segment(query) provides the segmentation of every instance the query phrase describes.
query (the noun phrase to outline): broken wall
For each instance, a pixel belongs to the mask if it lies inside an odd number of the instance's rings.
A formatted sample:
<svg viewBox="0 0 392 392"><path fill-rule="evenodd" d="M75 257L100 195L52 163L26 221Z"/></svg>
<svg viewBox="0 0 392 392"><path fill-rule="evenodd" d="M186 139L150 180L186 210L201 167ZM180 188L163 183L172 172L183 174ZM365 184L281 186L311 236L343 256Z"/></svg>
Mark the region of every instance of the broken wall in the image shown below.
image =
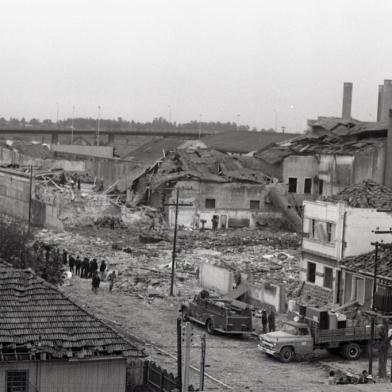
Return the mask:
<svg viewBox="0 0 392 392"><path fill-rule="evenodd" d="M353 184L362 182L362 181L367 179L371 179L375 181L380 184L384 184L385 160L385 153L386 149L385 144L382 144L356 153L354 159L353 177L352 182Z"/></svg>
<svg viewBox="0 0 392 392"><path fill-rule="evenodd" d="M200 264L199 278L201 287L208 290L208 289L213 290L221 294L226 294L232 290L234 281L232 272L220 267L211 264L205 263Z"/></svg>
<svg viewBox="0 0 392 392"><path fill-rule="evenodd" d="M279 285L271 283L264 282L259 284L248 284L249 290L247 296L250 303L254 305L259 307L265 304L269 305L274 307L276 312L282 313L286 312L286 296L285 289L284 285Z"/></svg>
<svg viewBox="0 0 392 392"><path fill-rule="evenodd" d="M267 219L273 217L281 217L280 213L276 212L274 208L267 198L268 190L267 185L259 184L239 183L219 183L196 181L181 181L176 184L180 189L180 194L179 201L183 204L192 204L192 206L186 206L180 207L178 217L178 224L187 227L198 228L202 227L202 219L205 223L204 228L212 229L212 216L217 215L219 219L218 228L222 229L238 227L255 227L257 221L261 219ZM168 211L169 223L173 227L175 216L175 207L170 207ZM174 189L168 202L172 203L175 202L176 190Z"/></svg>
<svg viewBox="0 0 392 392"><path fill-rule="evenodd" d="M114 146L92 146L76 145L72 144L68 145L64 144L51 144L51 150L56 153L68 153L72 154L89 156L107 158L112 158L113 156Z"/></svg>

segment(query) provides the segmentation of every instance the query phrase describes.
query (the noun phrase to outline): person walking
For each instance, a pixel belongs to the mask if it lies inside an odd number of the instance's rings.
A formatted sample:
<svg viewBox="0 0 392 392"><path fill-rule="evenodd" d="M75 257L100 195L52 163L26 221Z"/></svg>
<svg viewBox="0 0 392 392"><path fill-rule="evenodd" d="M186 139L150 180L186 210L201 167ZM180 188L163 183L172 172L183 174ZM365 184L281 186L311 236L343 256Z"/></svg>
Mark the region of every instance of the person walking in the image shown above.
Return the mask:
<svg viewBox="0 0 392 392"><path fill-rule="evenodd" d="M91 264L91 274L95 274L93 273L97 272L98 268L98 264L96 259L94 258Z"/></svg>
<svg viewBox="0 0 392 392"><path fill-rule="evenodd" d="M89 259L86 257L85 256L82 263L82 267L81 276L83 278L88 278L89 272Z"/></svg>
<svg viewBox="0 0 392 392"><path fill-rule="evenodd" d="M100 283L100 279L98 275L97 271L95 271L92 276L92 291L96 294L97 294Z"/></svg>
<svg viewBox="0 0 392 392"><path fill-rule="evenodd" d="M275 330L275 314L273 310L269 313L268 318L269 333L270 332L274 332Z"/></svg>
<svg viewBox="0 0 392 392"><path fill-rule="evenodd" d="M67 257L68 255L66 250L64 248L63 250L62 258L63 262L63 265L66 265L68 260Z"/></svg>
<svg viewBox="0 0 392 392"><path fill-rule="evenodd" d="M262 329L262 333L265 334L267 333L267 321L268 323L267 317L267 313L265 309L263 309L261 315Z"/></svg>
<svg viewBox="0 0 392 392"><path fill-rule="evenodd" d="M109 275L108 277L109 281L109 292L111 293L113 289L114 285L114 283L116 276L115 271L112 271Z"/></svg>
<svg viewBox="0 0 392 392"><path fill-rule="evenodd" d="M102 260L100 266L99 271L100 269L100 275L101 281L104 277L104 275L106 268L106 264L104 260Z"/></svg>
<svg viewBox="0 0 392 392"><path fill-rule="evenodd" d="M75 274L80 277L81 273L81 261L79 256L78 255L75 261Z"/></svg>

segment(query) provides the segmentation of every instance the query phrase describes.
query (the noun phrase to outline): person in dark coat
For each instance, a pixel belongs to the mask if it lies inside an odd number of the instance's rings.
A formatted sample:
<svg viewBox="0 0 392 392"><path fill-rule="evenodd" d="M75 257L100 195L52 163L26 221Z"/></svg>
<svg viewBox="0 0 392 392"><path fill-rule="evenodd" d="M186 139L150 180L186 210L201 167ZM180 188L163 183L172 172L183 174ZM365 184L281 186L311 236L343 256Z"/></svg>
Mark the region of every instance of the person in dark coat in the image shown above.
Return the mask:
<svg viewBox="0 0 392 392"><path fill-rule="evenodd" d="M91 269L90 273L93 274L98 270L98 264L96 259L94 258L91 264Z"/></svg>
<svg viewBox="0 0 392 392"><path fill-rule="evenodd" d="M274 311L271 311L268 316L268 320L269 332L274 332L275 330L275 315Z"/></svg>
<svg viewBox="0 0 392 392"><path fill-rule="evenodd" d="M102 260L100 266L99 270L100 272L100 278L103 279L105 270L106 270L106 264L104 260Z"/></svg>
<svg viewBox="0 0 392 392"><path fill-rule="evenodd" d="M70 272L74 273L75 269L74 270L75 264L75 260L71 254L69 257L69 266Z"/></svg>
<svg viewBox="0 0 392 392"><path fill-rule="evenodd" d="M82 265L82 278L88 278L89 276L89 260L86 256L83 260Z"/></svg>
<svg viewBox="0 0 392 392"><path fill-rule="evenodd" d="M79 177L77 180L77 189L80 190L81 188L81 182Z"/></svg>
<svg viewBox="0 0 392 392"><path fill-rule="evenodd" d="M82 275L81 274L81 261L79 256L78 255L75 261L75 274L78 276Z"/></svg>
<svg viewBox="0 0 392 392"><path fill-rule="evenodd" d="M97 271L95 271L92 276L92 290L96 295L100 284L100 279Z"/></svg>
<svg viewBox="0 0 392 392"><path fill-rule="evenodd" d="M268 323L267 317L267 313L265 309L263 309L261 315L262 329L262 333L265 334L267 333L267 321Z"/></svg>
<svg viewBox="0 0 392 392"><path fill-rule="evenodd" d="M64 248L62 256L63 264L66 265L67 263L67 257L68 255L66 250Z"/></svg>

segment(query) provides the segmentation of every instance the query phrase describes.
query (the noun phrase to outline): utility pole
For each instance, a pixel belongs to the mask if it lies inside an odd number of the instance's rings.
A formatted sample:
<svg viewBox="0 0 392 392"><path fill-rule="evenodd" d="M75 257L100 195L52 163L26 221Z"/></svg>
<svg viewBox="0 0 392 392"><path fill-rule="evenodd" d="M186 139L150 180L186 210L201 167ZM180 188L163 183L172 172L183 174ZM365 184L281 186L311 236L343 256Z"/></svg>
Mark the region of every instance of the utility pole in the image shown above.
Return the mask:
<svg viewBox="0 0 392 392"><path fill-rule="evenodd" d="M177 318L177 387L180 392L182 389L182 331L181 318Z"/></svg>
<svg viewBox="0 0 392 392"><path fill-rule="evenodd" d="M201 126L202 118L202 114L200 114L199 117L199 121L198 134L198 138L200 141L201 135Z"/></svg>
<svg viewBox="0 0 392 392"><path fill-rule="evenodd" d="M375 310L374 301L375 295L376 293L377 271L378 251L379 243L377 242L373 243L370 244L375 246L374 265L373 283L372 300L372 305L371 309L374 311ZM372 374L373 362L373 352L374 338L375 322L375 318L373 315L371 322L371 334L369 344L369 363L368 370L369 374Z"/></svg>
<svg viewBox="0 0 392 392"><path fill-rule="evenodd" d="M31 219L32 201L32 190L33 172L33 167L34 166L30 165L30 174L29 193L29 199L28 218L28 233L30 233L31 227Z"/></svg>
<svg viewBox="0 0 392 392"><path fill-rule="evenodd" d="M175 206L175 213L174 234L173 241L172 258L171 279L170 292L169 296L174 296L174 288L175 266L176 252L177 232L178 210L179 205L180 206L192 206L192 204L190 203L185 203L179 204L179 188L176 188L176 203L174 204L165 204L165 206Z"/></svg>
<svg viewBox="0 0 392 392"><path fill-rule="evenodd" d="M207 335L203 334L201 336L201 354L200 367L200 371L199 376L200 374L199 385L199 391L203 391L204 389L205 362L206 350L206 336Z"/></svg>
<svg viewBox="0 0 392 392"><path fill-rule="evenodd" d="M191 341L192 327L190 323L191 322L186 322L185 325L185 345L184 362L183 381L182 388L182 392L188 392L190 373L190 357Z"/></svg>
<svg viewBox="0 0 392 392"><path fill-rule="evenodd" d="M98 106L98 112L97 129L97 146L99 146L100 138L100 116L101 106Z"/></svg>

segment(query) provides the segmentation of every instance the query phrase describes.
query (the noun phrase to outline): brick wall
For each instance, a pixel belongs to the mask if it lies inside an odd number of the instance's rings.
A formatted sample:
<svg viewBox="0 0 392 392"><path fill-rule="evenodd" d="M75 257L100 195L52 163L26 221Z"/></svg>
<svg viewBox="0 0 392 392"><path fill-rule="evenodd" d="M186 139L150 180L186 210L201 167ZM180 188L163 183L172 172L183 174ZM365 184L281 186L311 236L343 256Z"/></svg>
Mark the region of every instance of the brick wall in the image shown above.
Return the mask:
<svg viewBox="0 0 392 392"><path fill-rule="evenodd" d="M305 282L301 293L300 302L305 303L309 303L317 305L322 305L329 304L333 303L333 291L320 286Z"/></svg>

